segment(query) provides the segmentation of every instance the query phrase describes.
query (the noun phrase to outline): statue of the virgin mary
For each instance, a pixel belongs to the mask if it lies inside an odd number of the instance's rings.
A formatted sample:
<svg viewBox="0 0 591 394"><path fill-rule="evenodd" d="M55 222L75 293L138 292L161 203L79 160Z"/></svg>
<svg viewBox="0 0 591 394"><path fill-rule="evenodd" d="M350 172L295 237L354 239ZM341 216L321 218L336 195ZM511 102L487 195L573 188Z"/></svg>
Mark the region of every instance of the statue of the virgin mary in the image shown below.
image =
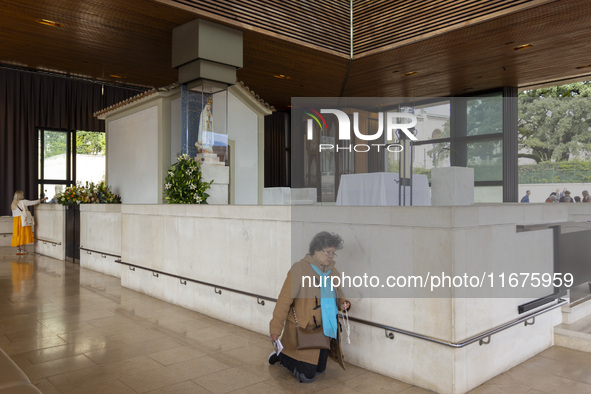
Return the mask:
<svg viewBox="0 0 591 394"><path fill-rule="evenodd" d="M195 144L198 149L199 153L213 153L214 138L213 129L212 100L213 102L211 95L207 100L206 104L202 111L200 115L199 124L198 139Z"/></svg>

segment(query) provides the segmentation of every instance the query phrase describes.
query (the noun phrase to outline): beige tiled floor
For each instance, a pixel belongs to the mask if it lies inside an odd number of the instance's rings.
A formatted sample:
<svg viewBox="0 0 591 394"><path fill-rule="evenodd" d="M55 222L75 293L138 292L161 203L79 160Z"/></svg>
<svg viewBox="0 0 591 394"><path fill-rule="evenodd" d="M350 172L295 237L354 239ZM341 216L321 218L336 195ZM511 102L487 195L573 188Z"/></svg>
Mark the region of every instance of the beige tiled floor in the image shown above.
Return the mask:
<svg viewBox="0 0 591 394"><path fill-rule="evenodd" d="M0 247L0 347L6 351L44 393L222 393L227 392L250 393L288 393L311 392L334 393L426 393L423 389L350 365L346 373L330 361L327 373L310 384L300 384L281 366L269 366L266 359L271 347L266 336L164 302L121 287L118 279L81 268L77 265L31 254L18 259L13 248ZM591 393L591 354L553 347L475 389L473 393Z"/></svg>

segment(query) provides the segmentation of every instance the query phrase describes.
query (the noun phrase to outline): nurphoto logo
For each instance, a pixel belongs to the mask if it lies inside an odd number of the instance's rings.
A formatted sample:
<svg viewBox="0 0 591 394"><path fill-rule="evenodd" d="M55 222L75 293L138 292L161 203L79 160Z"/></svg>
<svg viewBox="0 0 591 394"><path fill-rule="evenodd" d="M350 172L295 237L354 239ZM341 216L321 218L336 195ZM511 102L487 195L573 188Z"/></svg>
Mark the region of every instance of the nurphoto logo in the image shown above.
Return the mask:
<svg viewBox="0 0 591 394"><path fill-rule="evenodd" d="M319 144L319 152L334 150L345 150L359 152L367 152L373 148L379 152L381 148L385 148L390 152L402 152L403 146L399 144L369 143L381 139L385 128L386 138L389 141L406 137L414 142L418 140L411 129L417 124L417 119L414 114L405 112L377 112L378 127L376 131L372 134L362 132L359 127L359 112L353 112L353 123L352 128L350 117L346 112L336 109L320 109L320 113L314 109L310 109L304 113L310 117L306 121L306 132L308 140L313 140L313 135L314 123L316 123L321 131L328 132L328 126L324 116L321 114L330 114L336 117L338 128L338 140L343 141L350 141L352 136L351 131L351 127L356 138L363 141L368 141L368 143L341 146L333 144L323 143ZM398 129L401 133L397 133Z"/></svg>

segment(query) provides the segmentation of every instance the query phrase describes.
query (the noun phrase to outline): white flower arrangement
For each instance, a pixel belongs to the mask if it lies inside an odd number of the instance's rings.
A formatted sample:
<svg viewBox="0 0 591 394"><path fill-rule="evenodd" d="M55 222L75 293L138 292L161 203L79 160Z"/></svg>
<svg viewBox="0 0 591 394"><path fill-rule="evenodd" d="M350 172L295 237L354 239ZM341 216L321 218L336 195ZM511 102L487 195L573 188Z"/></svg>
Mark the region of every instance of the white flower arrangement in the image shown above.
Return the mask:
<svg viewBox="0 0 591 394"><path fill-rule="evenodd" d="M210 188L212 182L206 182L202 181L200 165L187 154L183 154L177 157L178 162L172 165L165 180L164 189L164 197L167 203L207 204L207 198L210 196L205 191Z"/></svg>

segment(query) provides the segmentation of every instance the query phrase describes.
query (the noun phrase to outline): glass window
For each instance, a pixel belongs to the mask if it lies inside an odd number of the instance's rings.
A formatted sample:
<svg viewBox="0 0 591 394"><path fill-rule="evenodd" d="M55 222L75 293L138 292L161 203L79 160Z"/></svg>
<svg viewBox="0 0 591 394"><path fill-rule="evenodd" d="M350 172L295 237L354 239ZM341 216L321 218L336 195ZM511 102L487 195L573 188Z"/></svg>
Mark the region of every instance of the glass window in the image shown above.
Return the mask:
<svg viewBox="0 0 591 394"><path fill-rule="evenodd" d="M474 203L503 203L503 186L476 186L474 189Z"/></svg>
<svg viewBox="0 0 591 394"><path fill-rule="evenodd" d="M40 137L40 143L43 143L43 155L38 157L43 160L42 166L44 174L43 175L44 179L63 180L68 180L67 164L67 132L63 131L50 131L46 130L39 133Z"/></svg>
<svg viewBox="0 0 591 394"><path fill-rule="evenodd" d="M65 185L61 184L53 184L48 183L44 184L39 184L39 188L38 193L39 196L44 196L48 198L48 203L57 203L57 201L53 199L55 195L59 193L63 193L66 187Z"/></svg>
<svg viewBox="0 0 591 394"><path fill-rule="evenodd" d="M441 143L417 145L413 147L413 174L426 174L431 183L431 169L439 167L450 167L450 157L451 151L449 148L449 142L441 142Z"/></svg>
<svg viewBox="0 0 591 394"><path fill-rule="evenodd" d="M450 101L444 101L437 103L431 103L423 105L416 105L414 108L414 113L417 119L417 124L415 128L417 132L417 137L419 141L433 140L446 138L450 137Z"/></svg>
<svg viewBox="0 0 591 394"><path fill-rule="evenodd" d="M104 133L83 131L59 130L49 130L39 129L38 140L38 190L40 196L45 196L51 200L53 196L72 184L89 182L98 183L105 179L106 159L106 142Z"/></svg>
<svg viewBox="0 0 591 394"><path fill-rule="evenodd" d="M474 168L474 175L475 181L501 181L503 176L502 147L502 139L493 140L473 142L467 143L467 153L468 167Z"/></svg>
<svg viewBox="0 0 591 394"><path fill-rule="evenodd" d="M105 133L81 131L76 131L76 181L84 184L88 182L98 183L105 178L106 158L105 154L106 150L106 146Z"/></svg>
<svg viewBox="0 0 591 394"><path fill-rule="evenodd" d="M466 115L467 113L467 135L470 136L490 134L501 133L503 132L502 125L502 105L503 99L501 93L496 93L489 96L475 98L467 100Z"/></svg>

